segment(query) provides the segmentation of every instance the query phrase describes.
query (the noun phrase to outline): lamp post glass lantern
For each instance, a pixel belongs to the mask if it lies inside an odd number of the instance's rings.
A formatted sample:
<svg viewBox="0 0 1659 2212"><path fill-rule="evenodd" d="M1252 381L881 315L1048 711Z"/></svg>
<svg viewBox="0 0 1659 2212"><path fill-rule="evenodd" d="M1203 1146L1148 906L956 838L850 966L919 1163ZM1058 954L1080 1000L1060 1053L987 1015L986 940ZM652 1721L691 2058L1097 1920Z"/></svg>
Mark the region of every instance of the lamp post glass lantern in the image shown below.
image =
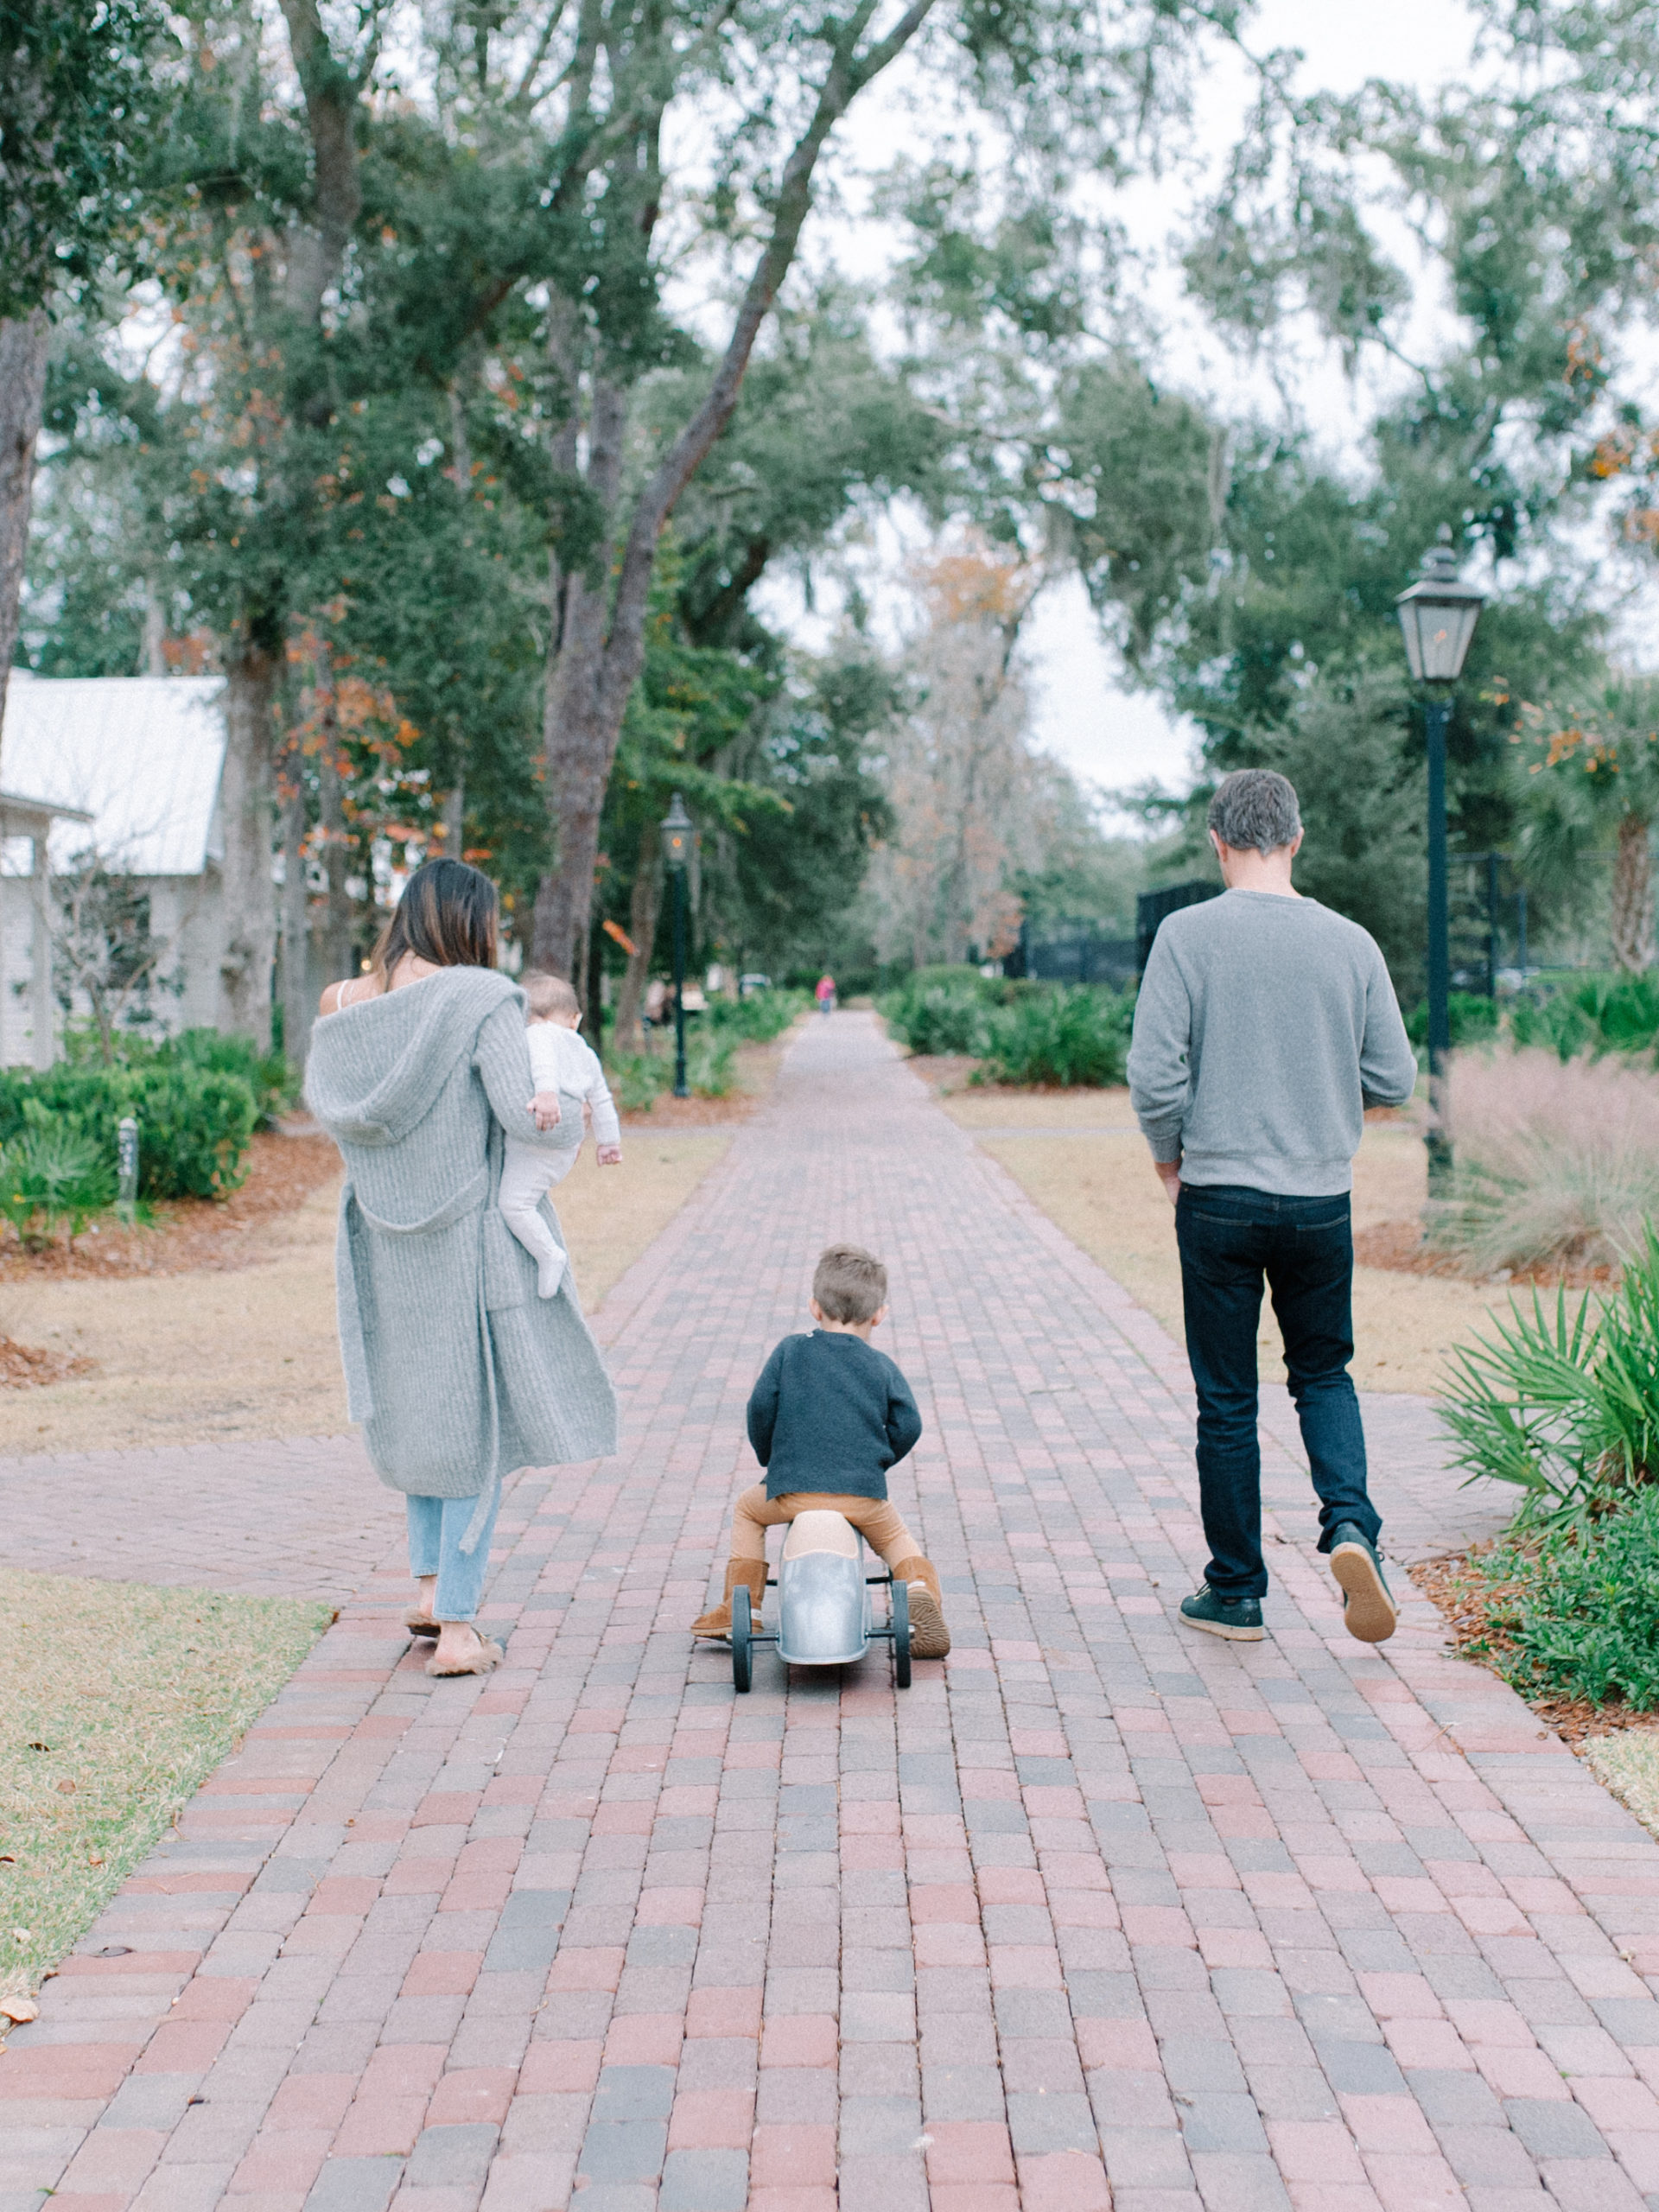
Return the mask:
<svg viewBox="0 0 1659 2212"><path fill-rule="evenodd" d="M673 964L676 1061L673 1095L677 1097L688 1096L683 986L687 946L687 874L696 830L677 791L660 826L664 860L673 883Z"/></svg>
<svg viewBox="0 0 1659 2212"><path fill-rule="evenodd" d="M1427 1140L1431 1183L1442 1182L1451 1166L1451 1142L1445 1122L1443 1090L1446 1057L1449 1050L1449 918L1446 776L1451 688L1459 677L1484 601L1482 592L1460 579L1452 547L1440 543L1423 556L1421 576L1395 600L1411 674L1415 682L1428 687L1424 704L1428 780L1428 1042L1432 1121Z"/></svg>

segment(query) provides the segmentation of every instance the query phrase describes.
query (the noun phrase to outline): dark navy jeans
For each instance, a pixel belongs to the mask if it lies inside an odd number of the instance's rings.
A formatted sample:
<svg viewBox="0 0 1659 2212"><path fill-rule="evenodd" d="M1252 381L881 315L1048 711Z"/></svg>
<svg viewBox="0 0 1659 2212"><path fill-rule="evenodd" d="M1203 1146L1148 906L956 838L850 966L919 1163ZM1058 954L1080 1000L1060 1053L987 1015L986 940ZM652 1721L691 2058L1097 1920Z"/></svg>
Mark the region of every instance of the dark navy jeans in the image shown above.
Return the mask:
<svg viewBox="0 0 1659 2212"><path fill-rule="evenodd" d="M1351 1313L1352 1250L1349 1197L1283 1197L1244 1186L1184 1185L1176 1207L1186 1338L1198 1400L1197 1457L1204 1529L1212 1554L1205 1578L1218 1595L1261 1597L1268 1585L1262 1553L1256 1341L1264 1280L1283 1338L1289 1385L1320 1507L1320 1551L1328 1551L1333 1528L1351 1522L1375 1544L1382 1524L1367 1493L1365 1444L1357 1400L1348 1369L1353 1353Z"/></svg>

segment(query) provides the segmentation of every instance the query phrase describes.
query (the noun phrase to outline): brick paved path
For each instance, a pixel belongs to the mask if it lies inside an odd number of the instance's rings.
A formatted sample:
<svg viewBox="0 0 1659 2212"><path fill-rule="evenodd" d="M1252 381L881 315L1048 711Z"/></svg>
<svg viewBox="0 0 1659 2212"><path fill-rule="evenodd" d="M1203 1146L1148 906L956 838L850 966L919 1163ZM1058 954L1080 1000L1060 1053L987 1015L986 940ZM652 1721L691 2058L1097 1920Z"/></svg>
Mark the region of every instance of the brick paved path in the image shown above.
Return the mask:
<svg viewBox="0 0 1659 2212"><path fill-rule="evenodd" d="M374 1480L360 1441L346 1435L0 1459L0 1507L8 1563L39 1572L226 1590L250 1595L327 1598L340 1603L363 1587L396 1547L405 1526L402 1499Z"/></svg>
<svg viewBox="0 0 1659 2212"><path fill-rule="evenodd" d="M1658 1847L1493 1678L1451 1660L1421 1600L1385 1653L1351 1643L1310 1553L1306 1484L1280 1459L1271 1640L1236 1648L1180 1631L1171 1610L1202 1562L1179 1366L1166 1338L935 1110L861 1016L836 1016L795 1048L777 1096L606 1309L627 1427L617 1460L520 1483L503 1516L487 1618L511 1636L507 1666L486 1683L429 1683L396 1633L397 1573L373 1580L44 1993L43 2016L0 2058L0 2212L50 2202L83 2212L1070 2212L1116 2201L1122 2212L1412 2212L1464 2202L1487 2212L1629 2212L1659 2201ZM721 1656L688 1643L741 1470L741 1406L761 1352L799 1316L812 1254L838 1232L876 1243L895 1274L893 1349L916 1382L930 1430L894 1491L944 1568L957 1650L895 1696L877 1659L839 1683L758 1662L756 1692L736 1700Z"/></svg>

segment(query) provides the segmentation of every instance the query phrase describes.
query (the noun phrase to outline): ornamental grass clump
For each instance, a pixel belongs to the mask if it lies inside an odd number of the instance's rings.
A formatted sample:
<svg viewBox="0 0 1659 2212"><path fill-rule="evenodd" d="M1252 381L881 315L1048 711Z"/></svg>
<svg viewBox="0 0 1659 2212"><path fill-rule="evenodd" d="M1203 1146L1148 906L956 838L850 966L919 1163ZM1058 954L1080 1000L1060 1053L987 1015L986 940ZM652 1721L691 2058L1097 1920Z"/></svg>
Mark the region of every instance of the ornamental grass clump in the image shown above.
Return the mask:
<svg viewBox="0 0 1659 2212"><path fill-rule="evenodd" d="M1456 1160L1450 1196L1431 1207L1429 1239L1472 1274L1616 1264L1642 1248L1648 1222L1659 1214L1659 1077L1616 1059L1560 1061L1551 1052L1534 1050L1457 1054L1447 1070L1447 1118Z"/></svg>
<svg viewBox="0 0 1659 2212"><path fill-rule="evenodd" d="M1617 1290L1603 1300L1586 1291L1572 1305L1560 1287L1549 1305L1534 1290L1526 1304L1512 1296L1507 1317L1493 1315L1490 1333L1455 1350L1442 1393L1440 1418L1453 1443L1452 1464L1466 1469L1469 1476L1512 1483L1523 1492L1518 1520L1522 1526L1543 1521L1595 1522L1659 1480L1659 1238L1649 1225L1639 1252L1624 1266Z"/></svg>
<svg viewBox="0 0 1659 2212"><path fill-rule="evenodd" d="M26 1128L0 1149L0 1217L10 1222L27 1250L43 1249L59 1229L66 1230L71 1244L94 1217L114 1205L118 1182L112 1164L92 1141L65 1124L44 1122Z"/></svg>
<svg viewBox="0 0 1659 2212"><path fill-rule="evenodd" d="M672 1081L672 1060L646 1052L633 1054L611 1054L605 1062L607 1078L618 1106L625 1112L649 1111L657 1098Z"/></svg>
<svg viewBox="0 0 1659 2212"><path fill-rule="evenodd" d="M687 1081L690 1090L697 1096L724 1099L738 1087L735 1064L736 1040L700 1030L687 1040Z"/></svg>

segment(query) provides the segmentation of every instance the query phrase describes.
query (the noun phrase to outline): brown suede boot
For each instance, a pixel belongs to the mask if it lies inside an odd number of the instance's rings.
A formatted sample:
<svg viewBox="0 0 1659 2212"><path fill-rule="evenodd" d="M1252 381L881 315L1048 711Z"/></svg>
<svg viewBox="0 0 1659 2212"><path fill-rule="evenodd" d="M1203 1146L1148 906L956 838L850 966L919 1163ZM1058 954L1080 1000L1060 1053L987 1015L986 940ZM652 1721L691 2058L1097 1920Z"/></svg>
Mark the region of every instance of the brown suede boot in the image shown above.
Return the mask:
<svg viewBox="0 0 1659 2212"><path fill-rule="evenodd" d="M731 1560L726 1567L723 1601L703 1614L691 1627L694 1636L729 1641L731 1628L731 1597L735 1587L741 1584L750 1589L753 1625L760 1627L767 1571L765 1560Z"/></svg>
<svg viewBox="0 0 1659 2212"><path fill-rule="evenodd" d="M907 1584L912 1656L921 1659L937 1659L947 1656L952 1645L943 1612L938 1572L927 1559L913 1554L890 1568L894 1580Z"/></svg>

